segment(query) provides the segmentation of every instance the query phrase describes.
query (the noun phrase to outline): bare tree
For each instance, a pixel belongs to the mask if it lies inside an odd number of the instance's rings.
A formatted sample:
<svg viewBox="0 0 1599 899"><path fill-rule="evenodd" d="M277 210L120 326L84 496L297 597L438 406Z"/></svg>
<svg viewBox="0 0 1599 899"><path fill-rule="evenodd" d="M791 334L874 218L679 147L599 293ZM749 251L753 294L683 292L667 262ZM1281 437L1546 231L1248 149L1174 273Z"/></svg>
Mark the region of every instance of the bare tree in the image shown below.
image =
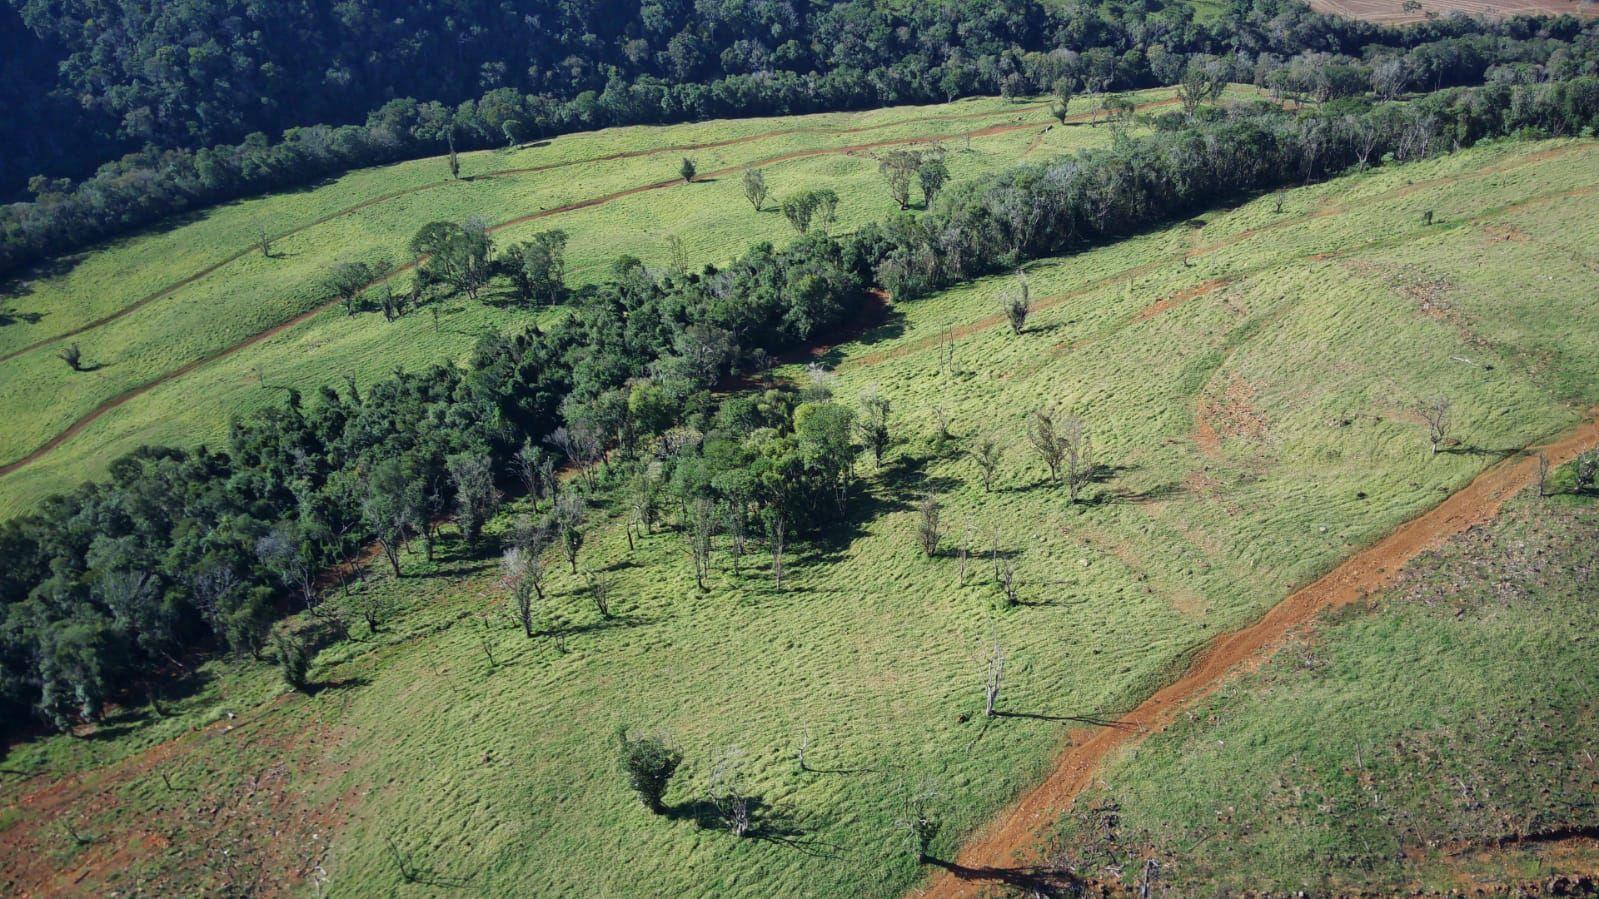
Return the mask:
<svg viewBox="0 0 1599 899"><path fill-rule="evenodd" d="M875 465L880 468L882 464L883 456L890 443L888 420L890 409L890 402L874 386L860 396L860 416L855 423L863 444L872 452Z"/></svg>
<svg viewBox="0 0 1599 899"><path fill-rule="evenodd" d="M264 225L258 225L257 229L256 242L258 250L264 258L272 258L272 241Z"/></svg>
<svg viewBox="0 0 1599 899"><path fill-rule="evenodd" d="M768 540L772 558L772 571L775 589L781 590L783 585L784 567L784 554L787 522L785 518L780 511L773 511L765 517Z"/></svg>
<svg viewBox="0 0 1599 899"><path fill-rule="evenodd" d="M996 578L1003 597L1007 606L1016 606L1019 600L1014 563L1009 558L999 558L996 564Z"/></svg>
<svg viewBox="0 0 1599 899"><path fill-rule="evenodd" d="M987 673L985 685L985 717L991 718L996 716L996 708L1001 689L1006 657L996 636L987 661Z"/></svg>
<svg viewBox="0 0 1599 899"><path fill-rule="evenodd" d="M543 567L537 555L522 548L514 546L505 550L501 560L502 586L506 590L513 615L520 624L527 638L532 639L535 635L534 625L537 618L537 607L545 600L542 587Z"/></svg>
<svg viewBox="0 0 1599 899"><path fill-rule="evenodd" d="M1435 456L1447 438L1451 422L1451 401L1443 395L1437 395L1425 401L1419 406L1417 411L1427 425L1431 454Z"/></svg>
<svg viewBox="0 0 1599 899"><path fill-rule="evenodd" d="M979 468L982 481L985 491L991 491L1002 457L1002 451L996 437L991 434L980 436L969 455Z"/></svg>
<svg viewBox="0 0 1599 899"><path fill-rule="evenodd" d="M1070 502L1076 503L1080 500L1083 489L1091 483L1096 473L1097 465L1094 459L1091 433L1078 416L1070 416L1064 421L1061 433L1065 451L1066 480Z"/></svg>
<svg viewBox="0 0 1599 899"><path fill-rule="evenodd" d="M924 786L914 791L907 791L902 813L896 822L897 826L907 834L918 864L924 864L929 861L931 844L941 829L941 823L931 810L931 804L936 795L934 791Z"/></svg>
<svg viewBox="0 0 1599 899"><path fill-rule="evenodd" d="M972 548L975 537L975 528L968 522L963 530L961 541L957 548L958 570L958 585L964 587L967 581Z"/></svg>
<svg viewBox="0 0 1599 899"><path fill-rule="evenodd" d="M943 533L940 520L942 507L935 495L928 493L919 505L920 516L918 530L918 540L926 556L930 558L936 555Z"/></svg>
<svg viewBox="0 0 1599 899"><path fill-rule="evenodd" d="M1541 498L1548 496L1547 483L1550 467L1550 463L1546 452L1540 450L1537 455L1537 495Z"/></svg>
<svg viewBox="0 0 1599 899"><path fill-rule="evenodd" d="M736 837L744 837L752 827L751 800L745 785L744 769L747 763L747 757L743 750L736 746L730 746L719 753L712 765L708 794L708 799L732 834Z"/></svg>
<svg viewBox="0 0 1599 899"><path fill-rule="evenodd" d="M1063 436L1057 429L1052 413L1044 408L1034 411L1027 435L1030 444L1046 465L1052 483L1057 485L1061 482L1060 471L1066 452Z"/></svg>
<svg viewBox="0 0 1599 899"><path fill-rule="evenodd" d="M582 497L574 493L566 493L556 502L552 517L552 522L572 574L577 574L576 560L584 541L584 529L587 519L587 505Z"/></svg>
<svg viewBox="0 0 1599 899"><path fill-rule="evenodd" d="M1001 306L1015 336L1022 333L1031 310L1030 289L1025 274L1020 274L1015 289L1006 291L1001 297Z"/></svg>
<svg viewBox="0 0 1599 899"><path fill-rule="evenodd" d="M613 585L607 573L602 571L592 571L587 574L587 586L589 595L602 619L609 620L613 617L610 603Z"/></svg>

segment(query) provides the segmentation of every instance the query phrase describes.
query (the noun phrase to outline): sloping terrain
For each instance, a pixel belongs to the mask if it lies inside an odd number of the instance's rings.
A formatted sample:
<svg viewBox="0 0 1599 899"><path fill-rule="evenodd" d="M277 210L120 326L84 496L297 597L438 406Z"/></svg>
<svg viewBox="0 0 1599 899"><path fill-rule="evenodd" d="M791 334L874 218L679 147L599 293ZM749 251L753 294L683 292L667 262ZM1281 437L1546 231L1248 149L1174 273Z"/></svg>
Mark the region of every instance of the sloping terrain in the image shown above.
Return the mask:
<svg viewBox="0 0 1599 899"><path fill-rule="evenodd" d="M1504 456L1575 427L1599 397L1599 324L1591 314L1599 223L1599 142L1507 142L1283 192L1086 253L1028 267L1034 310L1021 335L1011 334L996 302L1017 282L997 277L893 308L882 326L821 354L835 395L848 401L873 388L891 403L894 444L880 469L863 460L851 524L828 542L793 547L783 590L773 588L764 557L746 556L736 571L721 540L707 591L696 590L683 534L664 528L631 543L618 521L592 532L578 565L614 582L613 620L596 613L581 575L551 572L559 636L528 639L508 619L493 563L450 541L435 563L407 555L404 579L372 575L354 589L392 598L403 611L385 629L324 648L313 675L326 686L311 698L277 695L276 675L262 664L211 662L164 716L134 708L90 735L44 739L11 750L0 795L0 882L19 892L228 889L258 877L267 893L322 883L332 890L387 894L408 880L486 893L702 895L896 895L924 878L902 827L908 799L921 795L942 825L931 852L947 860L1019 792L1042 779L1067 735L1111 724L1177 675L1215 635L1242 628L1352 554L1434 507ZM1076 505L1051 484L1023 437L1028 416L1041 407L1082 417L1105 473ZM658 818L642 809L617 771L613 733L620 724L669 733L687 757ZM732 767L759 804L755 839L739 839L709 823L706 792ZM930 492L943 502L944 548L930 559L917 544L917 503ZM1454 424L1436 456L1416 409L1436 394L1450 398ZM966 452L987 433L1005 449L992 492L984 489ZM982 715L986 661L997 643L1007 660L995 718ZM994 565L1014 570L1019 602L1004 602Z"/></svg>
<svg viewBox="0 0 1599 899"><path fill-rule="evenodd" d="M671 260L674 237L691 265L723 262L756 240L788 241L794 233L776 207L790 192L825 185L841 196L835 228L847 230L885 216L894 206L878 175L875 153L898 147L944 146L954 182L1015 163L1025 155L1055 153L1109 142L1108 128L1087 127L1088 101L1067 127L1053 126L1046 104L980 100L940 106L608 131L568 136L510 151L464 154L461 180L451 180L444 159L428 159L350 174L321 187L223 206L174 227L118 242L6 287L16 320L0 329L0 413L10 424L0 435L0 514L12 514L98 473L114 458L143 444L191 445L224 437L231 416L277 401L288 386L307 392L350 376L365 384L400 367L416 369L463 356L483 332L518 325L533 314L495 293L484 302L449 301L388 323L375 311L348 317L323 282L339 262L359 261L397 269L388 282L402 294L409 283L407 241L425 222L476 217L489 224L501 246L554 227L568 232L567 269L576 284L601 278L618 255L631 254L657 266ZM762 168L772 193L759 213L743 198L743 168ZM56 355L70 343L81 347L89 371L72 372ZM682 157L694 157L702 175L690 185L675 176ZM271 258L256 248L262 229L270 233ZM1169 100L1169 90L1139 97L1146 104Z"/></svg>

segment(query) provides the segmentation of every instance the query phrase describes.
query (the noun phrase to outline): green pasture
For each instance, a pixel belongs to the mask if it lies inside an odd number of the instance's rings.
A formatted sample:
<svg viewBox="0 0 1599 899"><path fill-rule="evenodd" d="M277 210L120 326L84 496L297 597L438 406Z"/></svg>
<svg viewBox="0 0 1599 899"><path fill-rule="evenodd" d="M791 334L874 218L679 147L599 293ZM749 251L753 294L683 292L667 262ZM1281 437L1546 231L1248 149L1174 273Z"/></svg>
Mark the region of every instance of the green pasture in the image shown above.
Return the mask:
<svg viewBox="0 0 1599 899"><path fill-rule="evenodd" d="M12 514L98 473L115 457L146 443L190 445L221 440L230 417L275 400L274 386L310 391L353 375L362 384L388 375L396 366L416 368L460 358L483 332L522 324L528 315L496 293L484 304L457 299L390 325L375 311L347 318L322 285L327 271L339 261L406 263L405 244L423 222L474 216L499 227L494 238L502 245L552 227L569 232L568 269L576 283L602 278L613 259L628 253L656 265L670 260L669 238L678 237L691 265L725 261L759 239L786 243L794 234L775 206L792 191L826 185L841 196L835 229L846 230L887 216L893 208L870 148L844 149L879 142L937 141L946 148L953 183L1018 162L1109 142L1108 127L1053 126L1045 103L977 100L932 107L604 131L558 138L546 145L462 155L464 180L451 182L443 159L429 159L354 173L318 188L222 206L181 225L126 240L60 265L61 273L11 285L13 310L43 316L0 328L0 363L0 461L19 460L110 399L160 383L108 412L49 453L0 479L0 514ZM743 198L742 167L762 167L772 192L759 214ZM596 206L505 225L530 215L640 187L652 188ZM72 372L56 356L67 343L77 343L93 371ZM310 319L235 352L237 345L291 318L310 313ZM683 155L695 158L704 181L672 183ZM270 259L250 249L259 226L277 234ZM132 307L132 311L74 336L51 339ZM159 292L221 262L221 267L163 295ZM966 134L992 126L1014 129L968 139ZM1164 92L1148 92L1140 102L1165 100ZM533 166L543 171L490 176Z"/></svg>
<svg viewBox="0 0 1599 899"><path fill-rule="evenodd" d="M1120 863L1127 882L1141 873L1145 854L1160 861L1160 881L1175 895L1247 889L1307 890L1314 894L1385 892L1403 883L1437 894L1536 882L1585 870L1592 861L1551 842L1500 840L1591 828L1599 777L1592 760L1599 666L1592 642L1599 620L1592 598L1593 547L1599 528L1593 499L1562 495L1542 500L1530 490L1507 508L1499 522L1459 537L1409 566L1402 582L1369 603L1334 614L1284 649L1260 671L1237 679L1107 768L1098 787L1082 797L1061 828L1055 856L1098 878ZM1569 489L1569 471L1554 483Z"/></svg>
<svg viewBox="0 0 1599 899"><path fill-rule="evenodd" d="M1598 286L1599 141L1505 142L1260 198L1100 249L1028 267L1035 310L1019 337L996 314L1015 276L996 277L895 307L882 325L820 359L842 401L874 388L889 400L895 444L880 470L864 459L848 526L792 548L784 590L774 590L759 546L736 573L719 550L707 592L695 589L686 539L668 527L629 546L606 488L576 577L556 563L548 619L566 637L526 639L506 614L492 554L476 559L451 542L434 564L408 555L404 579L374 573L355 589L391 597L404 611L382 632L329 646L313 675L339 688L267 701L275 675L263 665L223 662L163 719L139 708L98 740L51 738L14 748L4 763L17 771L107 770L109 800L75 807L79 831L108 834L181 826L194 838L213 832L184 809L240 795L269 758L284 766L277 837L261 837L244 813L221 824L276 877L289 877L316 831L328 889L347 895L401 893L403 866L474 894L895 896L922 878L898 821L908 795L926 793L942 827L932 849L942 858L1042 772L1068 732L1132 708L1216 633L1243 625L1353 551L1428 508L1505 453L1572 426L1599 397L1599 327L1587 304ZM1024 444L1025 417L1042 406L1083 418L1109 475L1074 507ZM670 735L688 759L666 795L671 816L649 816L617 773L612 732L622 724ZM747 790L768 809L757 839L738 839L695 818L722 754L739 757ZM220 888L222 872L196 838L128 859L113 883ZM165 765L175 781L199 786L176 798L136 765L141 748L210 720L218 723L177 743ZM21 810L13 818L64 871L100 850L68 839ZM1416 405L1440 393L1452 400L1454 424L1446 451L1431 457ZM945 549L929 560L916 543L917 501L931 492L944 504ZM985 432L1007 447L995 489L986 493L964 451ZM1008 658L997 719L982 717L985 658L996 641ZM191 408L249 386L224 380L217 365L184 382ZM1148 795L1141 820L1192 810L1155 790L1140 794L1111 772L1125 802ZM990 570L993 549L1014 564L1022 602L1006 607ZM588 572L612 579L616 620L602 621L584 590ZM1404 667L1373 630L1348 665ZM1253 759L1217 756L1210 776L1241 784ZM1433 720L1424 699L1451 687L1444 680L1416 686L1415 720ZM1279 702L1238 724L1254 734L1273 728ZM30 781L0 784L0 807L9 806ZM969 580L959 584L957 548L973 551ZM1449 679L1466 658L1419 670ZM383 329L332 315L327 327ZM954 436L935 438L935 409ZM1136 771L1183 776L1152 761ZM1311 704L1284 720L1316 720Z"/></svg>

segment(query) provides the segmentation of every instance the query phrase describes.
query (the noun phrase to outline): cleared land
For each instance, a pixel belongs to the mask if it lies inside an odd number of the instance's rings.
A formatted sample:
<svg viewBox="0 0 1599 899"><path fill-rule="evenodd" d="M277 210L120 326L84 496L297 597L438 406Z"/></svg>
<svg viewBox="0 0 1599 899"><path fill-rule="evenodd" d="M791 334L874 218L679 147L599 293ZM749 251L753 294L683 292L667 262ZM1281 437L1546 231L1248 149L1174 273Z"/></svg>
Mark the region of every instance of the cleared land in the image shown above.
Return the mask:
<svg viewBox="0 0 1599 899"><path fill-rule="evenodd" d="M1403 886L1430 892L1497 892L1514 883L1546 888L1557 879L1599 875L1599 830L1592 807L1599 776L1591 751L1599 724L1599 657L1592 645L1599 621L1593 598L1599 511L1592 496L1571 496L1569 471L1553 480L1560 494L1541 500L1531 489L1514 501L1497 522L1475 528L1413 563L1394 586L1295 635L1274 660L1176 717L1171 726L1101 771L1064 822L1052 854L1090 877L1107 879L1118 864L1128 887L1144 876L1144 857L1159 861L1158 882L1177 896L1195 889L1256 888L1338 893Z"/></svg>
<svg viewBox="0 0 1599 899"><path fill-rule="evenodd" d="M408 556L403 580L374 575L356 589L392 595L405 612L381 633L324 649L313 676L334 686L309 699L283 695L266 666L211 662L164 718L133 708L88 739L48 738L11 749L0 794L0 880L13 890L220 889L257 877L276 888L326 879L332 889L380 893L401 888L401 867L478 893L768 895L799 883L818 895L894 896L923 879L897 821L907 794L928 789L943 827L932 850L947 859L1016 795L1043 778L1064 738L1086 724L1116 719L1177 676L1213 636L1247 626L1288 595L1463 487L1502 455L1572 428L1599 399L1599 325L1591 314L1599 224L1599 142L1503 143L1296 190L1142 235L1102 249L1029 267L1036 311L1019 338L994 313L1012 278L995 278L894 308L882 327L824 353L845 399L875 385L891 402L897 443L881 471L865 462L851 526L792 554L787 589L777 593L758 560L736 575L721 555L708 592L696 591L682 535L658 531L631 552L619 525L594 532L580 561L615 578L618 622L601 622L576 577L552 577L567 647L523 638L505 617L492 563L449 546L434 567ZM1027 414L1046 404L1083 416L1112 475L1075 508L1046 479L1021 438ZM672 733L689 758L667 795L668 818L646 815L616 771L611 732L623 722ZM734 746L767 816L759 839L740 840L698 821L716 758ZM943 497L950 547L966 544L982 555L964 587L952 549L927 560L916 543L914 502L928 490ZM1454 400L1454 443L1434 458L1413 407L1437 392ZM1009 449L994 491L985 493L962 449L991 429ZM997 719L982 718L983 655L996 639L1009 657ZM990 548L1015 564L1023 602L1005 608L986 569ZM947 414L954 440L933 440L935 407Z"/></svg>
<svg viewBox="0 0 1599 899"><path fill-rule="evenodd" d="M1588 0L1417 0L1420 8L1406 9L1404 0L1310 0L1311 7L1320 12L1339 15L1386 25L1395 25L1423 21L1431 17L1458 13L1492 18L1525 15L1573 15L1585 17L1599 16L1599 4Z"/></svg>
<svg viewBox="0 0 1599 899"><path fill-rule="evenodd" d="M10 309L42 316L0 328L0 457L0 514L10 515L104 470L110 460L145 443L191 445L223 439L230 417L278 400L281 386L309 391L352 375L363 385L401 366L413 369L462 357L484 331L519 325L531 315L495 293L485 303L456 300L388 324L375 312L347 317L321 284L326 272L340 260L409 264L403 247L422 222L476 216L492 224L501 244L553 227L569 232L568 271L578 284L601 277L614 258L629 253L657 265L670 259L669 237L680 237L690 264L721 262L758 240L787 241L793 232L774 205L794 190L825 184L842 197L836 228L849 229L886 216L894 207L879 179L874 149L942 142L955 183L1012 163L1029 154L1044 155L1109 142L1108 128L1052 126L1046 104L980 100L861 113L714 122L664 128L631 128L568 136L509 152L464 154L462 181L448 180L444 160L430 159L354 173L319 188L223 206L175 228L129 239L59 265L49 276L11 285ZM745 165L764 169L773 195L759 214L744 200L740 176ZM72 373L55 355L69 343L79 343L93 371ZM692 185L673 177L683 155L694 157L703 175ZM263 258L253 245L260 226L274 231L273 258ZM1162 103L1170 92L1151 92L1139 102Z"/></svg>

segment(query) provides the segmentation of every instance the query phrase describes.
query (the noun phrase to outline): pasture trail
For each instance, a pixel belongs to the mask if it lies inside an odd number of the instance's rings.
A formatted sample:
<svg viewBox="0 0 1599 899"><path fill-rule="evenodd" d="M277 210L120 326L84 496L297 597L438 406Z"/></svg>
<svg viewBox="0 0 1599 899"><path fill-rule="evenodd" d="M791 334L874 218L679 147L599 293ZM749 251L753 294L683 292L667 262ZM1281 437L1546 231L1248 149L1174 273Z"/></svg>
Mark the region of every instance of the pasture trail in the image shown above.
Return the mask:
<svg viewBox="0 0 1599 899"><path fill-rule="evenodd" d="M782 129L714 141L661 146L525 167L488 171L460 179L443 179L383 194L340 209L306 223L270 236L268 242L275 243L391 200L446 186L461 180L466 182L540 173L572 166L631 159L657 154L721 148L780 137L807 134L853 134L922 123L961 121L1030 112L1047 104L1035 103L996 112L974 113L946 116L930 116L874 125L843 128L817 126ZM67 331L47 337L0 355L0 364L31 352L103 327L204 278L259 250L252 244L194 273L161 288L111 313Z"/></svg>
<svg viewBox="0 0 1599 899"><path fill-rule="evenodd" d="M334 299L308 309L276 325L192 361L105 400L26 455L0 466L1 478L37 462L109 412L154 389L293 328L340 304L342 300ZM962 138L983 138L1038 127L1038 123L1008 122L962 132L889 139L846 146L799 150L702 173L699 177L722 177L751 168L825 155L850 155L887 147L934 143ZM667 179L565 204L503 221L486 229L493 234L524 223L599 206L642 193L682 185L681 179ZM363 293L417 266L415 261L396 267L387 274L363 286ZM1175 99L1147 102L1138 109L1145 110L1175 104ZM177 285L139 302L144 304L169 294L181 285ZM221 267L225 262L183 282L187 284ZM1068 122L1088 121L1088 113L1069 117ZM252 249L234 255L234 260L248 254ZM860 129L864 131L888 126L880 125ZM771 135L765 134L746 138L752 140ZM110 321L132 309L106 319ZM57 336L46 343L62 340Z"/></svg>
<svg viewBox="0 0 1599 899"><path fill-rule="evenodd" d="M1465 487L1279 602L1251 626L1216 637L1199 650L1180 677L1151 695L1111 726L1073 734L1043 781L1020 796L983 831L970 840L931 882L912 896L975 897L989 884L1045 881L1070 874L1036 867L1038 845L1046 833L1094 781L1110 755L1135 745L1170 724L1179 711L1208 696L1227 678L1257 665L1283 644L1284 638L1326 610L1353 603L1393 583L1406 563L1454 536L1492 520L1507 500L1538 481L1537 451L1546 454L1551 465L1560 465L1599 445L1599 411L1595 409L1584 422L1549 443L1528 448L1487 468Z"/></svg>

